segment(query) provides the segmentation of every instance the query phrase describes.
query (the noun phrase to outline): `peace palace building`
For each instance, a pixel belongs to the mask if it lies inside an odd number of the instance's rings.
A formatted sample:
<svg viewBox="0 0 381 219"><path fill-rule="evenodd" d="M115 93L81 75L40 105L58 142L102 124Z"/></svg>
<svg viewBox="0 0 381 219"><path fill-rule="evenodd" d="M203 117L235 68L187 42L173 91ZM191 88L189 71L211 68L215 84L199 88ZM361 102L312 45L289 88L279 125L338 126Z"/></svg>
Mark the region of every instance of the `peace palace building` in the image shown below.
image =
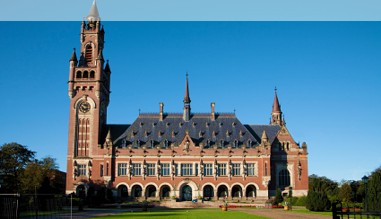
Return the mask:
<svg viewBox="0 0 381 219"><path fill-rule="evenodd" d="M141 113L132 124L120 125L107 124L107 109L110 99L110 86L111 72L109 63L104 61L103 54L105 32L101 23L95 1L86 20L82 22L80 38L81 46L78 60L75 49L70 60L68 91L70 102L66 193L94 195L98 190L110 189L114 197L120 200L171 199L186 201L202 197L205 201L223 199L255 202L259 200L265 200L274 195L278 187L285 196L292 191L293 196L306 195L308 190L308 157L306 142L300 145L295 142L286 126L276 92L273 101L270 124L262 125L243 124L234 113L219 113L215 111L215 104L211 103L210 113L191 113L191 101L188 84L188 75L186 79L182 113L167 113L164 109L164 104L160 103L159 113L151 114Z"/></svg>

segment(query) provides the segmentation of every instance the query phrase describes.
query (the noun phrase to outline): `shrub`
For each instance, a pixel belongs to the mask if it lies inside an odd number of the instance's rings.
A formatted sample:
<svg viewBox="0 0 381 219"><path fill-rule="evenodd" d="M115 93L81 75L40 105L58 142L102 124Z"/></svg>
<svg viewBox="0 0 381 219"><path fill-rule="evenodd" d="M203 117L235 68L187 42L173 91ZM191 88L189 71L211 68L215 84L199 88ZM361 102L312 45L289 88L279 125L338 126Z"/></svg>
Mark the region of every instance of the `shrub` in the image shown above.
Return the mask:
<svg viewBox="0 0 381 219"><path fill-rule="evenodd" d="M294 205L295 206L306 206L307 197L306 196L302 196L300 197L299 197Z"/></svg>

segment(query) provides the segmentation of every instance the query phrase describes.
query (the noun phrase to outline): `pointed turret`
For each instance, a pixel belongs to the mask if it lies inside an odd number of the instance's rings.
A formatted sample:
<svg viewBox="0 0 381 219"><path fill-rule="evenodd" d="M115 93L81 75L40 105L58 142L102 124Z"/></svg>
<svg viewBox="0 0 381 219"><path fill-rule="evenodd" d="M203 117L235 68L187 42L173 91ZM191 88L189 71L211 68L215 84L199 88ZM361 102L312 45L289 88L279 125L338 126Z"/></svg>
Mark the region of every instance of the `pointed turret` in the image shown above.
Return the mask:
<svg viewBox="0 0 381 219"><path fill-rule="evenodd" d="M271 116L272 116L270 125L283 125L283 121L281 107L279 103L279 101L277 95L277 88L275 88L274 101L273 103Z"/></svg>
<svg viewBox="0 0 381 219"><path fill-rule="evenodd" d="M99 12L96 4L96 0L94 0L88 16L87 15L87 19L90 23L91 22L99 21L100 19Z"/></svg>
<svg viewBox="0 0 381 219"><path fill-rule="evenodd" d="M72 55L70 59L70 61L74 61L76 65L78 61L76 54L76 50L74 47Z"/></svg>
<svg viewBox="0 0 381 219"><path fill-rule="evenodd" d="M261 139L262 143L267 143L268 141L268 137L265 130L263 130Z"/></svg>
<svg viewBox="0 0 381 219"><path fill-rule="evenodd" d="M188 73L186 73L186 86L184 98L183 103L184 101L184 109L183 118L185 121L189 121L190 117L190 109L191 111L190 104L191 100L190 99L189 92L188 77Z"/></svg>
<svg viewBox="0 0 381 219"><path fill-rule="evenodd" d="M191 101L189 96L189 92L188 77L188 73L186 73L186 88L184 97L184 101L182 102L187 103L189 104Z"/></svg>

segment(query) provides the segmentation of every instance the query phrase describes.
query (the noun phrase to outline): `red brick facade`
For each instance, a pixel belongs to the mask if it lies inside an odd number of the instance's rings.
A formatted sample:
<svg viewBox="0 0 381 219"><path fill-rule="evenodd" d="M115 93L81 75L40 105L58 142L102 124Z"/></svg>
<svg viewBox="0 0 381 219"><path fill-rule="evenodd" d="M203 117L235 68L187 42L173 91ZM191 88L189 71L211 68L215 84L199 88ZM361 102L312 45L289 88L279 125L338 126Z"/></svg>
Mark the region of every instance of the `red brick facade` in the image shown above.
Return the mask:
<svg viewBox="0 0 381 219"><path fill-rule="evenodd" d="M308 160L306 144L298 145L291 136L284 122L277 95L275 92L271 125L243 125L233 113L221 114L214 112L215 103L211 103L211 113L197 114L191 113L189 91L187 77L184 100L184 111L180 114L167 114L164 110L164 104L160 103L160 111L156 114L142 114L130 125L110 125L106 124L110 90L110 64L104 62L102 53L104 41L104 32L101 27L98 12L94 3L87 22L82 22L80 57L78 61L75 50L70 60L69 87L70 106L66 193L76 192L89 195L90 190L110 189L114 196L123 199L140 199L151 198L155 199L176 198L186 201L203 196L205 200L222 198L246 200L266 199L274 194L277 187L287 194L291 188L294 196L306 195L308 188Z"/></svg>

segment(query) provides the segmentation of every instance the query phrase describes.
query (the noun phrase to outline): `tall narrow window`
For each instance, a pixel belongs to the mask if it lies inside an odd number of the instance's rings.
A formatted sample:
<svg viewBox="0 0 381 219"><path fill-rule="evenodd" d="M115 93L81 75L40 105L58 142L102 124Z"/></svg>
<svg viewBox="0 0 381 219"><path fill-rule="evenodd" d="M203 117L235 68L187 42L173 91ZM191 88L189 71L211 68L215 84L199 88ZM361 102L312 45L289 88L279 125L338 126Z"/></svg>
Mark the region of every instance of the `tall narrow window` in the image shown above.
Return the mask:
<svg viewBox="0 0 381 219"><path fill-rule="evenodd" d="M104 173L104 167L102 163L100 166L100 177L103 177Z"/></svg>
<svg viewBox="0 0 381 219"><path fill-rule="evenodd" d="M226 173L227 166L226 163L219 163L218 166L218 176L224 176L228 175Z"/></svg>
<svg viewBox="0 0 381 219"><path fill-rule="evenodd" d="M86 60L88 63L93 61L93 49L91 45L87 45L86 47L85 56Z"/></svg>
<svg viewBox="0 0 381 219"><path fill-rule="evenodd" d="M212 176L213 174L213 164L211 163L208 163L204 164L204 175L207 176Z"/></svg>
<svg viewBox="0 0 381 219"><path fill-rule="evenodd" d="M86 165L84 164L79 164L78 167L78 175L81 176L86 176Z"/></svg>
<svg viewBox="0 0 381 219"><path fill-rule="evenodd" d="M139 163L134 163L132 164L133 168L133 175L136 176L140 176L141 174L141 164Z"/></svg>
<svg viewBox="0 0 381 219"><path fill-rule="evenodd" d="M118 166L118 176L126 176L127 174L127 163L119 163Z"/></svg>
<svg viewBox="0 0 381 219"><path fill-rule="evenodd" d="M162 163L161 166L161 175L164 176L169 176L170 174L170 164L168 163Z"/></svg>
<svg viewBox="0 0 381 219"><path fill-rule="evenodd" d="M255 176L255 164L253 163L247 163L247 175L250 176Z"/></svg>
<svg viewBox="0 0 381 219"><path fill-rule="evenodd" d="M147 174L148 176L152 176L156 175L156 167L155 163L148 163L147 166Z"/></svg>
<svg viewBox="0 0 381 219"><path fill-rule="evenodd" d="M285 187L290 186L290 174L288 170L286 169L284 169L279 172L279 186L281 187Z"/></svg>
<svg viewBox="0 0 381 219"><path fill-rule="evenodd" d="M241 174L240 163L233 163L232 166L232 175L235 176L239 176Z"/></svg>

